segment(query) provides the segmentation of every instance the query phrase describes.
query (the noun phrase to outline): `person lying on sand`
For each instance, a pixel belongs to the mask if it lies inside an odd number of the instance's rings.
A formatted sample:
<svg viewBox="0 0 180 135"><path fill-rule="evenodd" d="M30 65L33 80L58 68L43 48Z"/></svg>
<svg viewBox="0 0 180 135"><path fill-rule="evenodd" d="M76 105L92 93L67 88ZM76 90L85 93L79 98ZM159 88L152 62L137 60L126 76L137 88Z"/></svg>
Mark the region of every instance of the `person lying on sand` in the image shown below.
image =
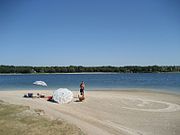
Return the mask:
<svg viewBox="0 0 180 135"><path fill-rule="evenodd" d="M29 94L24 94L24 96L22 97L27 98L43 98L48 100L46 101L56 102L53 100L53 96L45 96L45 94L41 94L37 93L35 96L33 93L27 93Z"/></svg>
<svg viewBox="0 0 180 135"><path fill-rule="evenodd" d="M27 93L29 94L24 94L24 96L22 97L29 98L45 98L45 94L41 94L37 93L37 95L35 95L32 93Z"/></svg>
<svg viewBox="0 0 180 135"><path fill-rule="evenodd" d="M37 96L40 98L45 98L45 94L41 94L37 93Z"/></svg>

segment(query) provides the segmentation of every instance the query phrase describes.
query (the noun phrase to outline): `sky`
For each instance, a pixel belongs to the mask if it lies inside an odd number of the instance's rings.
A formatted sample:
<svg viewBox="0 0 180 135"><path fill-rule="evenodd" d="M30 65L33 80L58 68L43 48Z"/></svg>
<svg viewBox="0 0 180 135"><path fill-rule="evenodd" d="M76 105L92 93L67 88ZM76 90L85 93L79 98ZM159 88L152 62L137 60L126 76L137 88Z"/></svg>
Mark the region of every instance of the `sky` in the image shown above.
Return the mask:
<svg viewBox="0 0 180 135"><path fill-rule="evenodd" d="M0 65L12 65L35 66L67 66L71 65L94 66L100 66L105 65L118 66L137 65L141 66L154 65L180 65L180 1L176 0L0 0Z"/></svg>

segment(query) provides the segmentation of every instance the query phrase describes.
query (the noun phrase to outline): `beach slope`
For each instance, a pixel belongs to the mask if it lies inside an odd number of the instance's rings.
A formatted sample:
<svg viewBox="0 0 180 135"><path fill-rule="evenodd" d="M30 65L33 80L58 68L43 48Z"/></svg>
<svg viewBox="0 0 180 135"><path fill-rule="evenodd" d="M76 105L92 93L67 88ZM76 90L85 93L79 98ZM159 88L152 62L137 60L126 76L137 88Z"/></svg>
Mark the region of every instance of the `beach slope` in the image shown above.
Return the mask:
<svg viewBox="0 0 180 135"><path fill-rule="evenodd" d="M149 135L180 135L180 95L163 93L156 92L138 91L129 90L125 91L90 91L86 92L86 100L82 102L77 102L77 96L78 92L74 92L74 98L72 103L66 104L59 104L50 102L43 98L23 98L23 95L29 91L0 91L0 99L6 102L13 104L29 106L33 109L40 109L44 110L46 116L52 119L61 119L66 121L69 123L77 125L85 134L90 135ZM52 95L52 91L32 91L35 93L42 93L46 95Z"/></svg>

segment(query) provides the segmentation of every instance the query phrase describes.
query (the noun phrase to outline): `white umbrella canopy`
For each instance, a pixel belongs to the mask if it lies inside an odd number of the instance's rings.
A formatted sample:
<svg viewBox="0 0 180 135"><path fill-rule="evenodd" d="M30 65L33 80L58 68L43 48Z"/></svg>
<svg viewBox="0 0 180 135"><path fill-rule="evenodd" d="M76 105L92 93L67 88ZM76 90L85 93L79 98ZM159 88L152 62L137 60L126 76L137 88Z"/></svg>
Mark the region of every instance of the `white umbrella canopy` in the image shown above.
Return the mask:
<svg viewBox="0 0 180 135"><path fill-rule="evenodd" d="M61 104L67 103L71 102L73 98L73 94L72 91L71 91L66 88L60 88L56 90L53 92L53 100Z"/></svg>
<svg viewBox="0 0 180 135"><path fill-rule="evenodd" d="M33 84L35 85L46 86L48 85L43 81L35 81Z"/></svg>

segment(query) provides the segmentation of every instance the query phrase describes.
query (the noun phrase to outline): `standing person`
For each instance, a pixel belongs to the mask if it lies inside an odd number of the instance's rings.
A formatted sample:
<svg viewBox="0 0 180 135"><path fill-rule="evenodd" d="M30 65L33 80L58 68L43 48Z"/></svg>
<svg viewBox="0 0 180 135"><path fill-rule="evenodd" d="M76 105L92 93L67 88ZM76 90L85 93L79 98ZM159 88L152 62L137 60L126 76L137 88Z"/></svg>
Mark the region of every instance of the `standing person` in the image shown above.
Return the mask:
<svg viewBox="0 0 180 135"><path fill-rule="evenodd" d="M80 96L81 94L84 98L84 94L85 84L83 80L80 85Z"/></svg>
<svg viewBox="0 0 180 135"><path fill-rule="evenodd" d="M84 92L85 86L85 84L83 80L80 85L80 94L81 96L78 95L79 100L80 102L84 100L85 100Z"/></svg>

